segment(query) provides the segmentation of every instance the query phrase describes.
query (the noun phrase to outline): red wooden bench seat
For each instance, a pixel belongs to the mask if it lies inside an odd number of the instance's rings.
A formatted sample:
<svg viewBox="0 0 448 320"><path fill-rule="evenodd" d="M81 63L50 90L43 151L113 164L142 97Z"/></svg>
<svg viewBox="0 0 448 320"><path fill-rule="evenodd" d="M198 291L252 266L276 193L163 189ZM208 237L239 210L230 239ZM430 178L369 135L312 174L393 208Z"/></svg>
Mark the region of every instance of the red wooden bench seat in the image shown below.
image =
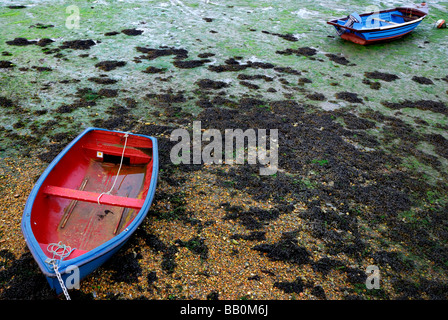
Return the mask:
<svg viewBox="0 0 448 320"><path fill-rule="evenodd" d="M54 186L45 186L44 193L48 195L57 196L68 199L83 201L87 202L98 203L98 197L101 195L98 193L67 188ZM100 198L100 204L104 204L113 206L130 208L137 209L141 209L144 203L144 199L140 199L117 196L107 194L103 194Z"/></svg>

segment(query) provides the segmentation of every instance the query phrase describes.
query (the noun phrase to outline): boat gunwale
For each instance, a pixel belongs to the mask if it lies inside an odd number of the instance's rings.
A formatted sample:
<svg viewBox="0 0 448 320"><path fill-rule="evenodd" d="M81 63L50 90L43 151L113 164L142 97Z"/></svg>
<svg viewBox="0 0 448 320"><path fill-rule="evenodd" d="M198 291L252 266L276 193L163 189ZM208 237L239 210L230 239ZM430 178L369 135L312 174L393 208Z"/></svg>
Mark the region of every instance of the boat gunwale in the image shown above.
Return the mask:
<svg viewBox="0 0 448 320"><path fill-rule="evenodd" d="M424 12L418 9L413 8L401 7L397 7L397 8L379 11L380 12L372 12L360 14L360 16L368 16L377 13L384 13L396 11L399 9L411 9L419 12L423 15L420 18L410 21L402 23L395 25L380 27L376 28L356 29L349 27L345 27L337 23L338 19L342 21L347 20L347 17L335 19L328 21L326 23L334 26L343 28L354 32L363 33L386 30L391 29L395 29L420 22L428 15Z"/></svg>
<svg viewBox="0 0 448 320"><path fill-rule="evenodd" d="M158 148L157 139L153 137L139 134L131 133L132 135L146 138L152 141L153 156L152 159L152 174L151 179L145 200L142 207L127 228L109 240L97 247L75 258L66 260L59 260L58 266L58 270L61 274L65 273L67 268L74 265L79 268L83 265L95 260L111 251L118 246L122 245L134 232L143 221L150 206L153 200L157 182L158 174ZM46 277L54 278L56 275L52 267L45 261L49 258L43 251L34 235L31 225L31 213L36 197L44 182L58 163L68 152L73 147L88 133L95 130L102 131L125 134L130 132L125 132L92 127L88 127L74 139L58 154L44 171L35 184L29 196L25 205L21 226L23 235L28 246L35 260Z"/></svg>

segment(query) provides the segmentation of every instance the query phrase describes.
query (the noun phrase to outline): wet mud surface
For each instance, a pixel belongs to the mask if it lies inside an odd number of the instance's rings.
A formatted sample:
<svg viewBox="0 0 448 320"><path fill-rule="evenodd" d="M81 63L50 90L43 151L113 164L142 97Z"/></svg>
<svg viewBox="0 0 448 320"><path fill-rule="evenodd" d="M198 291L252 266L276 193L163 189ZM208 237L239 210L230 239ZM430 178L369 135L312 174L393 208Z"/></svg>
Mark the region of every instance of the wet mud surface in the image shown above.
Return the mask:
<svg viewBox="0 0 448 320"><path fill-rule="evenodd" d="M0 39L2 82L6 84L0 90L0 105L3 115L0 121L2 165L0 172L3 218L0 233L0 299L55 299L20 236L20 211L33 184L48 164L84 127L93 126L154 136L158 138L160 162L159 186L146 220L122 250L70 294L78 299L448 299L448 294L448 151L448 96L446 90L448 75L435 66L440 62L428 52L426 67L414 65L408 74L384 57L389 66L380 69L374 60L386 50L384 45L363 50L335 38L326 38L331 44L311 39L291 30L242 25L241 37L249 35L264 45L252 44L254 51L227 44L224 48L213 38L223 20L206 16L197 22L208 36L182 39L182 32L176 33L175 40L157 44L142 23L133 28L123 24L72 35L72 39L51 37L52 28L29 28L35 21L25 24L22 29L48 33L31 36L22 31ZM171 131L185 127L191 134L193 121L201 121L201 130L216 129L223 133L227 129L278 129L278 172L270 176L259 175L260 165L238 165L172 164L170 150L177 143L170 140ZM422 32L390 45L397 51L419 43L432 32L429 25L423 25ZM365 290L368 265L380 266L382 283L381 290ZM30 8L25 8L8 10L22 13ZM28 83L24 90L14 83ZM238 280L230 274L239 271ZM232 11L237 18L243 13ZM20 93L29 89L27 97Z"/></svg>

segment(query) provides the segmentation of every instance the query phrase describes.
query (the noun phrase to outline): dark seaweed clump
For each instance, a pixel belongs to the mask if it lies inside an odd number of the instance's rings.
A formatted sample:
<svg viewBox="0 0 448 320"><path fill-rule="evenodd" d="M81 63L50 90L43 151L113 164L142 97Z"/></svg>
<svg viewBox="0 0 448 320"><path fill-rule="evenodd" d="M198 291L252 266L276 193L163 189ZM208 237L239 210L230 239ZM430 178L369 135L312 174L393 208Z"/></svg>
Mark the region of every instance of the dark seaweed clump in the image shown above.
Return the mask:
<svg viewBox="0 0 448 320"><path fill-rule="evenodd" d="M47 146L47 151L39 154L38 157L41 161L49 163L62 151L65 146L66 145L60 144L52 144Z"/></svg>
<svg viewBox="0 0 448 320"><path fill-rule="evenodd" d="M54 42L54 40L47 38L43 38L39 40L36 44L37 45L43 47L47 46L49 44Z"/></svg>
<svg viewBox="0 0 448 320"><path fill-rule="evenodd" d="M181 240L176 240L176 244L181 247L185 247L189 249L192 252L200 256L204 260L208 258L208 248L205 243L204 238L195 237L185 242Z"/></svg>
<svg viewBox="0 0 448 320"><path fill-rule="evenodd" d="M340 55L330 54L326 54L327 57L331 59L330 60L336 63L343 65L349 65L350 63L351 62L344 57ZM355 65L353 64L352 64L350 65Z"/></svg>
<svg viewBox="0 0 448 320"><path fill-rule="evenodd" d="M92 40L90 39L87 40L78 40L64 41L62 45L58 48L65 49L85 50L91 49L90 48L93 46L97 44Z"/></svg>
<svg viewBox="0 0 448 320"><path fill-rule="evenodd" d="M295 42L299 40L292 34L286 34L274 33L266 31L262 31L262 33L273 35L283 38L283 39L288 41Z"/></svg>
<svg viewBox="0 0 448 320"><path fill-rule="evenodd" d="M202 89L221 89L229 86L229 84L225 82L221 81L216 81L208 79L201 79L196 82L196 84Z"/></svg>
<svg viewBox="0 0 448 320"><path fill-rule="evenodd" d="M420 84L427 85L433 85L434 83L431 79L427 78L422 76L422 77L415 76L411 79L414 81Z"/></svg>
<svg viewBox="0 0 448 320"><path fill-rule="evenodd" d="M259 229L265 226L271 220L277 219L282 212L286 213L291 211L292 207L279 208L282 210L280 210L277 208L270 210L264 210L256 207L252 207L247 211L242 211L240 207L229 206L231 205L227 204L221 204L229 213L222 219L227 220L233 220L237 221L247 229L250 230L254 230Z"/></svg>
<svg viewBox="0 0 448 320"><path fill-rule="evenodd" d="M32 66L33 69L39 72L47 72L52 71L52 68L46 67L36 66Z"/></svg>
<svg viewBox="0 0 448 320"><path fill-rule="evenodd" d="M98 93L99 96L108 97L117 97L118 95L118 90L114 89L109 89L103 88L99 90Z"/></svg>
<svg viewBox="0 0 448 320"><path fill-rule="evenodd" d="M213 53L208 52L204 53L198 54L198 57L201 58L208 58L216 55Z"/></svg>
<svg viewBox="0 0 448 320"><path fill-rule="evenodd" d="M94 82L100 84L108 85L109 84L114 84L118 82L118 80L113 79L106 77L92 77L87 79L92 82Z"/></svg>
<svg viewBox="0 0 448 320"><path fill-rule="evenodd" d="M378 90L381 88L381 83L377 82L373 81L375 82L370 81L369 79L365 78L362 82L367 85L369 85L371 89Z"/></svg>
<svg viewBox="0 0 448 320"><path fill-rule="evenodd" d="M183 92L179 92L175 93L171 90L167 90L166 93L155 94L151 93L152 94L147 94L146 96L151 99L156 99L160 102L169 103L176 103L185 102L186 100L185 96L184 96Z"/></svg>
<svg viewBox="0 0 448 320"><path fill-rule="evenodd" d="M122 33L127 35L130 36L134 36L141 35L143 32L143 30L139 30L134 28L132 29L125 29L121 31Z"/></svg>
<svg viewBox="0 0 448 320"><path fill-rule="evenodd" d="M274 67L273 69L277 72L281 73L297 75L301 75L301 72L297 70L293 69L290 67Z"/></svg>
<svg viewBox="0 0 448 320"><path fill-rule="evenodd" d="M120 34L120 32L114 31L110 31L112 32L108 32L103 35L107 36L112 36Z"/></svg>
<svg viewBox="0 0 448 320"><path fill-rule="evenodd" d="M272 69L276 67L270 63L261 62L257 62L247 61L247 63L240 63L241 57L234 57L232 58L226 59L224 64L220 65L209 65L208 70L219 73L224 72L236 72L244 70L248 68L261 69Z"/></svg>
<svg viewBox="0 0 448 320"><path fill-rule="evenodd" d="M370 120L358 117L356 115L349 113L342 113L342 111L340 115L344 120L345 125L346 124L347 128L354 130L364 130L373 128L376 126L375 122Z"/></svg>
<svg viewBox="0 0 448 320"><path fill-rule="evenodd" d="M312 83L312 80L308 78L303 77L298 79L298 83L299 85L303 85L308 83Z"/></svg>
<svg viewBox="0 0 448 320"><path fill-rule="evenodd" d="M435 101L431 100L425 100L413 101L405 100L405 101L397 103L395 103L384 101L381 103L385 106L392 109L415 108L422 110L426 110L447 115L448 115L448 109L446 105L442 102Z"/></svg>
<svg viewBox="0 0 448 320"><path fill-rule="evenodd" d="M11 68L15 66L12 62L4 60L3 60L1 61L0 62L0 68Z"/></svg>
<svg viewBox="0 0 448 320"><path fill-rule="evenodd" d="M363 103L363 101L362 99L358 97L357 93L345 92L340 92L335 94L336 98L347 101L347 102L356 103Z"/></svg>
<svg viewBox="0 0 448 320"><path fill-rule="evenodd" d="M318 101L323 101L325 100L325 96L323 94L319 93L310 93L312 94L308 94L306 97L311 100Z"/></svg>
<svg viewBox="0 0 448 320"><path fill-rule="evenodd" d="M410 271L414 268L414 264L412 260L406 259L406 260L400 257L399 253L395 252L379 251L381 252L376 252L373 256L374 260L377 265L382 265L380 266L388 265L395 271L399 272L404 271Z"/></svg>
<svg viewBox="0 0 448 320"><path fill-rule="evenodd" d="M118 67L122 67L126 65L126 62L124 61L118 61L113 60L109 61L103 61L96 64L94 66L104 71L110 71L115 69Z"/></svg>
<svg viewBox="0 0 448 320"><path fill-rule="evenodd" d="M365 72L365 77L371 79L375 79L391 82L401 78L393 74L387 73L383 73L378 71L374 71L372 72Z"/></svg>
<svg viewBox="0 0 448 320"><path fill-rule="evenodd" d="M237 78L240 80L257 80L261 79L267 82L272 82L274 79L272 77L264 75L259 74L255 75L253 75L239 74Z"/></svg>
<svg viewBox="0 0 448 320"><path fill-rule="evenodd" d="M278 261L283 261L292 263L297 264L306 264L311 262L311 256L307 249L298 245L298 241L292 237L287 236L283 235L283 239L282 239L275 243L271 244L262 244L254 246L252 249L260 252L266 254L266 256L273 260Z"/></svg>
<svg viewBox="0 0 448 320"><path fill-rule="evenodd" d="M26 252L17 259L15 259L14 254L9 250L3 248L0 252L0 263L2 266L2 270L0 273L0 283L9 285L3 285L0 295L0 299L4 300L27 299L47 300L52 298L54 294L48 286L42 274L38 268L35 268L34 260L30 252Z"/></svg>
<svg viewBox="0 0 448 320"><path fill-rule="evenodd" d="M27 40L26 38L22 38L20 37L19 38L15 38L15 39L10 41L6 41L6 42L8 45L19 46L38 45L39 46L44 47L53 42L55 41L48 38L43 38L38 41L34 40Z"/></svg>
<svg viewBox="0 0 448 320"><path fill-rule="evenodd" d="M251 89L255 89L256 90L260 88L260 86L249 82L247 81L239 81L240 85L245 86Z"/></svg>
<svg viewBox="0 0 448 320"><path fill-rule="evenodd" d="M304 282L301 277L297 277L294 281L290 282L275 282L273 286L279 289L280 289L286 293L298 293L296 294L303 292L304 288Z"/></svg>
<svg viewBox="0 0 448 320"><path fill-rule="evenodd" d="M355 255L360 250L362 251L365 247L361 241L355 238L353 241L348 241L344 239L344 232L350 231L351 232L357 234L357 219L348 215L340 215L336 210L326 210L324 211L320 208L316 206L312 206L312 207L300 215L304 220L304 226L314 237L325 240L330 244L329 247L330 251L337 253L344 252L351 255Z"/></svg>
<svg viewBox="0 0 448 320"><path fill-rule="evenodd" d="M283 291L283 292L292 294L293 293L299 294L303 292L305 288L311 288L311 294L320 299L327 299L324 291L322 287L318 285L316 287L312 281L304 281L301 277L297 277L296 279L290 282L288 281L276 281L273 286Z"/></svg>
<svg viewBox="0 0 448 320"><path fill-rule="evenodd" d="M13 40L9 41L6 41L6 44L10 45L19 46L25 46L35 44L37 41L34 40L30 41L25 38L19 37Z"/></svg>
<svg viewBox="0 0 448 320"><path fill-rule="evenodd" d="M276 51L277 54L288 55L296 54L296 55L300 56L304 56L308 57L313 56L317 53L317 50L313 48L307 47L300 47L302 48L295 49L289 48L285 50L281 51Z"/></svg>
<svg viewBox="0 0 448 320"><path fill-rule="evenodd" d="M54 27L55 26L51 24L47 24L37 23L35 25L31 25L30 28L45 29Z"/></svg>
<svg viewBox="0 0 448 320"><path fill-rule="evenodd" d="M59 113L70 113L80 108L86 108L86 107L95 105L96 104L93 100L95 99L92 99L89 101L83 98L81 99L80 99L71 104L62 105L56 109L56 112Z"/></svg>
<svg viewBox="0 0 448 320"><path fill-rule="evenodd" d="M247 63L251 68L258 69L273 69L275 67L274 64L263 62L257 62L247 61Z"/></svg>
<svg viewBox="0 0 448 320"><path fill-rule="evenodd" d="M421 300L423 299L422 294L426 294L430 300L446 300L448 297L448 284L429 280L422 278L419 282L415 283L405 279L394 279L393 286L397 293L400 294L399 300L413 300L417 299Z"/></svg>
<svg viewBox="0 0 448 320"><path fill-rule="evenodd" d="M427 141L433 144L437 153L443 157L448 158L448 141L445 137L440 134L429 134L425 135Z"/></svg>
<svg viewBox="0 0 448 320"><path fill-rule="evenodd" d="M14 106L14 105L13 101L5 97L0 96L0 106L8 108Z"/></svg>
<svg viewBox="0 0 448 320"><path fill-rule="evenodd" d="M332 270L335 269L342 269L344 266L344 264L338 260L332 259L328 257L323 257L325 258L322 258L318 261L313 263L312 267L314 271L318 272L325 276Z"/></svg>
<svg viewBox="0 0 448 320"><path fill-rule="evenodd" d="M174 55L176 60L177 59L184 59L188 57L188 51L184 49L168 48L155 49L151 48L140 47L136 47L137 51L146 54L143 56L138 57L142 59L152 60L163 56L169 56Z"/></svg>
<svg viewBox="0 0 448 320"><path fill-rule="evenodd" d="M210 65L208 68L208 70L219 73L224 72L232 72L241 71L246 69L250 67L250 65L248 64L241 64L237 63L239 64L234 64L214 65Z"/></svg>
<svg viewBox="0 0 448 320"><path fill-rule="evenodd" d="M163 68L159 68L151 66L147 67L144 71L141 72L152 74L158 73L162 73L166 70Z"/></svg>
<svg viewBox="0 0 448 320"><path fill-rule="evenodd" d="M178 253L178 249L176 245L172 245L165 249L163 255L163 259L161 263L161 265L162 269L166 271L168 274L172 274L177 266L177 264L175 260L176 258L176 254Z"/></svg>
<svg viewBox="0 0 448 320"><path fill-rule="evenodd" d="M182 60L174 61L173 63L177 68L186 69L194 68L199 67L203 65L208 62L212 62L211 61L207 59L203 59L201 60Z"/></svg>

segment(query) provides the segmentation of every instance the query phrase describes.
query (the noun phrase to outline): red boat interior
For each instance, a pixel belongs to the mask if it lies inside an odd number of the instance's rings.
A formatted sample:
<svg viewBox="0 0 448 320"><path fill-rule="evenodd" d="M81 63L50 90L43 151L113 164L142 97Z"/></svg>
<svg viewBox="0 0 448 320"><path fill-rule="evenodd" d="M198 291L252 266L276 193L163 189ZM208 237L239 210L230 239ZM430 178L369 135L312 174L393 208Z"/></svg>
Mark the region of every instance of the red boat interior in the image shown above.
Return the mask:
<svg viewBox="0 0 448 320"><path fill-rule="evenodd" d="M54 167L38 192L31 214L31 220L33 232L41 247L48 257L53 257L53 253L46 249L50 243L60 243L70 247L75 250L65 259L71 259L93 249L117 235L127 227L138 213L143 204L150 185L153 164L152 141L147 138L138 136L99 130L93 130L85 134L66 154Z"/></svg>

